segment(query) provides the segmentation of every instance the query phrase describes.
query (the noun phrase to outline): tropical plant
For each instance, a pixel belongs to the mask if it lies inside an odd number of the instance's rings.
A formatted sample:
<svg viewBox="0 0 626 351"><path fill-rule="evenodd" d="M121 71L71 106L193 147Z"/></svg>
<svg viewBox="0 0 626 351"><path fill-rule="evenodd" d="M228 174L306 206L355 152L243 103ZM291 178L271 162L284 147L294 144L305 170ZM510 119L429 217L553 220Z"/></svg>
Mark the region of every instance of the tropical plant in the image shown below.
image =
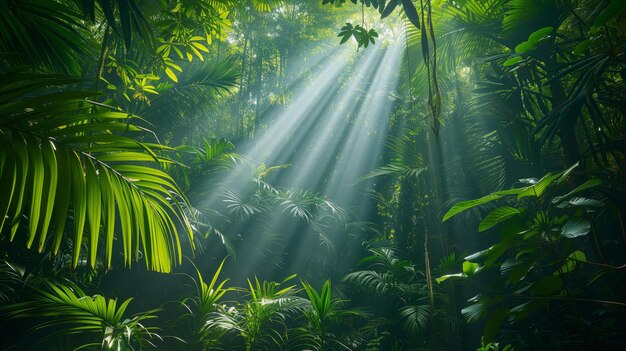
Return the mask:
<svg viewBox="0 0 626 351"><path fill-rule="evenodd" d="M126 311L132 299L128 299L118 306L116 299L107 299L100 295L88 296L80 289L72 284L48 283L46 289L35 289L32 297L25 301L7 305L0 307L0 313L10 319L38 317L45 319L35 325L31 332L44 331L43 335L37 334L38 338L21 340L22 344L19 348L34 349L39 349L45 344L50 344L56 338L77 335L70 344L74 349L89 348L98 348L102 350L138 350L154 346L153 342L160 340L157 328L143 325L149 320L157 317L153 314L158 310L147 311L133 316L128 316ZM75 344L79 339L83 343L80 345Z"/></svg>
<svg viewBox="0 0 626 351"><path fill-rule="evenodd" d="M485 285L478 295L469 301L473 303L462 310L463 315L471 322L488 317L483 336L485 342L492 342L504 324L523 329L523 320L546 311L553 314L572 314L589 319L595 305L609 307L601 309L610 315L619 316L626 305L616 296L602 296L600 291L589 287L597 280L608 274L607 270L617 270L621 268L592 261L592 257L602 253L592 251L585 247L585 238L591 234L598 241L597 234L593 228L598 219L596 212L605 206L605 202L583 195L602 184L598 179L590 179L572 189L567 182L577 164L565 171L547 174L539 180L527 179L528 186L495 192L478 199L461 202L454 205L443 218L446 220L464 211L496 201L510 199L506 205L493 208L481 221L478 228L479 232L498 230L500 237L490 247L465 257L462 273L441 276L438 281L462 278ZM568 323L559 327L549 326L547 330L558 330L557 336L575 326ZM567 340L560 340L559 344L568 344ZM584 309L581 304L592 305ZM603 339L609 344L614 341Z"/></svg>
<svg viewBox="0 0 626 351"><path fill-rule="evenodd" d="M167 173L157 168L161 164L174 162L163 154L174 150L156 143L140 142L130 136L134 134L150 134L149 130L137 124L142 119L107 105L90 100L95 94L81 91L45 91L50 86L61 87L76 80L50 75L5 72L0 75L1 140L2 200L0 210L3 217L0 229L4 240L13 241L17 236L29 249L35 244L38 251L50 250L54 256L64 240L72 240L72 266L77 266L85 242L89 251L83 256L94 268L99 250L103 252L105 265L110 268L114 252L122 251L125 264L130 265L133 259L143 258L149 270L170 271L173 263L181 261L182 253L181 233L186 233L192 243L191 230L187 218L174 198L186 199L178 187ZM71 215L71 231L66 231L66 225Z"/></svg>
<svg viewBox="0 0 626 351"><path fill-rule="evenodd" d="M247 351L254 350L271 350L281 347L284 343L283 339L286 335L285 326L286 319L300 311L305 307L305 300L295 295L297 291L294 284L283 288L283 284L295 278L294 274L280 282L265 281L261 282L255 277L254 283L248 280L247 299L232 307L220 306L207 323L209 328L216 328L232 335L235 339L226 339L230 346L234 348L240 348Z"/></svg>
<svg viewBox="0 0 626 351"><path fill-rule="evenodd" d="M286 264L308 271L315 271L321 264L329 265L327 253L335 253L341 245L345 246L345 235L351 215L345 210L324 196L305 190L296 190L274 187L269 178L276 172L287 167L287 165L269 166L262 164L258 167L253 165L251 161L231 153L226 153L208 162L202 170L192 171L191 188L190 192L194 194L191 200L195 208L194 223L206 237L216 239L225 246L228 254L236 261L241 257L246 257L242 264L254 262L256 266L261 266L270 275L285 268ZM302 255L285 257L290 245L294 244L291 239L292 234L312 245L321 246L325 250L318 250ZM220 184L219 181L225 174L227 179ZM242 174L238 177L232 177L231 173ZM294 226L300 229L296 233ZM286 263L285 258L292 260Z"/></svg>
<svg viewBox="0 0 626 351"><path fill-rule="evenodd" d="M215 111L217 104L231 92L235 85L238 78L233 59L231 58L216 62L193 63L183 66L184 72L176 84L166 83L157 84L155 92L159 94L151 98L148 105L140 106L138 113L156 126L156 132L167 139L170 145L178 146L184 143L191 145L195 144L191 138L201 136L206 138L208 131L197 128L201 125L207 129L214 127L201 122L208 112ZM203 139L195 139L197 143Z"/></svg>
<svg viewBox="0 0 626 351"><path fill-rule="evenodd" d="M22 1L2 0L0 5L4 10L0 16L0 54L2 58L2 67L10 66L35 67L43 68L52 72L66 74L80 74L84 62L94 59L93 51L98 49L89 39L89 32L86 25L80 21L81 15L77 9L67 2L31 0Z"/></svg>
<svg viewBox="0 0 626 351"><path fill-rule="evenodd" d="M335 333L340 331L339 325L348 323L353 318L363 318L368 315L362 311L354 309L342 309L341 307L346 301L338 299L332 297L331 280L326 280L319 294L309 283L301 282L303 288L311 305L303 311L308 323L307 329L313 336L313 342L310 342L307 346L315 350L334 350L349 349L345 344L341 342L340 336Z"/></svg>
<svg viewBox="0 0 626 351"><path fill-rule="evenodd" d="M9 302L13 300L17 297L18 293L17 287L23 284L24 268L6 261L0 262L0 303L4 304Z"/></svg>
<svg viewBox="0 0 626 351"><path fill-rule="evenodd" d="M220 307L220 303L227 292L237 290L224 285L228 282L228 278L218 282L219 276L226 260L225 258L220 264L213 275L210 282L205 282L200 272L196 267L197 278L190 277L194 283L196 291L194 295L183 299L177 303L176 318L170 322L168 328L175 336L168 339L168 346L171 350L183 347L190 350L210 350L219 345L224 334L223 330L212 328L210 322L213 315Z"/></svg>
<svg viewBox="0 0 626 351"><path fill-rule="evenodd" d="M421 274L409 260L400 258L398 252L392 247L381 246L369 248L370 255L365 257L361 260L360 265L366 265L370 269L357 270L347 275L344 279L357 285L360 290L368 293L375 297L373 304L380 304L380 308L384 308L387 312L385 317L392 326L397 323L398 328L406 333L406 337L394 336L405 340L414 339L427 330L430 323L434 307L429 303L429 296L427 284L421 283L419 278ZM393 332L394 327L389 331Z"/></svg>

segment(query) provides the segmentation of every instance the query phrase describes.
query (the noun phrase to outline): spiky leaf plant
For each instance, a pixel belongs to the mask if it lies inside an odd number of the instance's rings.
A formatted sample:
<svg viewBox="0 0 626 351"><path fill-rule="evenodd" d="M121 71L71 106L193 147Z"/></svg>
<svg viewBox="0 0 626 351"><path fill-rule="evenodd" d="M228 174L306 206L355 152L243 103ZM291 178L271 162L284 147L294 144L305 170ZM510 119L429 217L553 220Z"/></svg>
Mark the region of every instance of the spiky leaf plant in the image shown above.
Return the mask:
<svg viewBox="0 0 626 351"><path fill-rule="evenodd" d="M142 119L94 100L96 94L82 91L73 91L59 88L75 80L59 76L26 73L4 72L0 74L0 188L0 235L3 240L24 242L26 247L57 254L63 241L71 241L73 267L77 266L81 257L93 267L102 255L106 267L110 267L114 253L122 252L126 264L143 258L148 269L166 272L182 257L181 235L186 235L192 244L192 232L187 218L182 211L178 200L186 201L175 182L159 166L174 162L164 155L172 150L162 145L145 141L150 135L150 130L140 126Z"/></svg>

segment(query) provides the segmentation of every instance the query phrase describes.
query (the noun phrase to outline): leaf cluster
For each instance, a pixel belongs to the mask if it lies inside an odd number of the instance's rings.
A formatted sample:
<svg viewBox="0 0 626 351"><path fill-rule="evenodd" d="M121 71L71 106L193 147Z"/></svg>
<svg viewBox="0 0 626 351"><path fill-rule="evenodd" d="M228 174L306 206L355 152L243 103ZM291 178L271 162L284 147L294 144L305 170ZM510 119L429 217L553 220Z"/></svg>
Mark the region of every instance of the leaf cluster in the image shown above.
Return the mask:
<svg viewBox="0 0 626 351"><path fill-rule="evenodd" d="M358 44L359 49L361 47L367 48L370 43L373 44L375 43L375 39L373 39L378 37L378 33L373 29L368 30L363 27L359 25L354 26L350 23L346 23L345 27L342 27L340 32L337 36L342 38L340 44L344 43L352 37L354 37Z"/></svg>
<svg viewBox="0 0 626 351"><path fill-rule="evenodd" d="M594 212L605 205L602 201L579 196L580 193L601 185L598 179L590 179L566 193L556 191L563 189L569 176L578 165L577 164L566 170L553 174L549 173L525 187L495 192L479 199L460 202L451 207L444 217L444 221L462 212L487 203L513 197L512 206L499 206L487 214L479 224L478 232L491 231L499 226L500 239L490 247L465 257L462 273L445 275L437 279L438 283L451 279L461 279L480 280L483 276L492 278L490 292L481 294L470 300L473 304L461 310L469 322L488 317L483 337L486 342L492 342L504 321L515 323L529 317L535 312L546 306L553 298L573 302L584 292L571 286L573 276L586 266L588 253L581 239L590 233L592 226L589 220Z"/></svg>

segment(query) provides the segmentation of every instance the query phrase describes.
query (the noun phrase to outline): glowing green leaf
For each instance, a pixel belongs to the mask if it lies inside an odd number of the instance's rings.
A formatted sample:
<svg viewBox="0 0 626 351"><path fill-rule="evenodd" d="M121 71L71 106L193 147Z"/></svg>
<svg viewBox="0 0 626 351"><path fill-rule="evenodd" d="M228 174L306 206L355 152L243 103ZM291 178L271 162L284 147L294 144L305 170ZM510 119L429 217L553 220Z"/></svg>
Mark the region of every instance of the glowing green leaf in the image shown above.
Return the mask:
<svg viewBox="0 0 626 351"><path fill-rule="evenodd" d="M178 81L178 79L172 70L168 66L166 69L165 67L165 72L171 80L177 83Z"/></svg>
<svg viewBox="0 0 626 351"><path fill-rule="evenodd" d="M479 227L479 231L482 232L489 229L498 224L520 213L518 209L511 207L503 206L505 207L499 207L494 210L490 213L480 222Z"/></svg>
<svg viewBox="0 0 626 351"><path fill-rule="evenodd" d="M535 48L535 47L537 43L533 43L528 41L524 41L516 46L514 49L515 53L522 54Z"/></svg>
<svg viewBox="0 0 626 351"><path fill-rule="evenodd" d="M528 40L528 41L532 43L536 43L543 39L547 36L553 31L553 27L544 27L537 30L529 35Z"/></svg>
<svg viewBox="0 0 626 351"><path fill-rule="evenodd" d="M443 217L443 222L454 216L462 212L480 205L499 199L503 196L491 194L478 199L459 202L452 206Z"/></svg>
<svg viewBox="0 0 626 351"><path fill-rule="evenodd" d="M469 277L470 277L476 273L479 268L479 265L476 263L465 261L462 265L463 273Z"/></svg>
<svg viewBox="0 0 626 351"><path fill-rule="evenodd" d="M510 58L503 63L503 66L506 67L512 66L522 61L524 59L520 56L516 56L511 58Z"/></svg>

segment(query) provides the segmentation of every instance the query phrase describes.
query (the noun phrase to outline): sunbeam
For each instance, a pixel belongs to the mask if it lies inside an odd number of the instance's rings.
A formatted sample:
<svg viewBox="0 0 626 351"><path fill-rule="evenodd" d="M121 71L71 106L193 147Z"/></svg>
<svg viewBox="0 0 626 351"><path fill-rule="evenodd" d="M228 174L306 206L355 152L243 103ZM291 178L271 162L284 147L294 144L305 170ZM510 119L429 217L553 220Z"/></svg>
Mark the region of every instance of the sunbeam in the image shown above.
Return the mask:
<svg viewBox="0 0 626 351"><path fill-rule="evenodd" d="M353 66L348 68L348 58L342 55L340 64L328 65L296 98L250 146L245 152L246 156L255 163L265 162L268 166L284 163L291 164L290 168L278 172L274 182L292 189L308 189L321 192L326 197L358 211L366 206L364 185L354 186L358 179L378 166L379 158L384 144L391 107L390 94L396 88L401 50L401 45L394 45L389 48L372 49L353 59ZM307 220L295 226L292 218L277 214L265 222L247 221L238 229L242 232L253 233L246 237L246 261L239 264L240 271L262 273L257 265L271 255L273 268L264 266L271 271L285 265L296 266L303 258L293 252L306 252L306 247L322 243L332 249L331 237L334 231L327 232L319 224L316 231ZM246 179L245 166L241 165L230 171L226 177L229 189L243 198L252 195L257 185ZM224 200L214 194L209 202ZM287 247L293 251L290 257L283 256L288 253ZM345 71L350 72L347 76L340 74Z"/></svg>
<svg viewBox="0 0 626 351"><path fill-rule="evenodd" d="M324 174L331 160L335 158L342 136L348 128L345 117L354 111L358 103L357 99L358 91L354 88L364 81L368 81L373 73L371 67L375 67L374 62L379 59L378 50L371 50L366 52L358 67L343 85L342 92L337 98L332 111L325 111L328 115L323 119L321 128L314 129L309 141L310 145L309 151L301 156L299 164L285 171L284 180L292 188L303 188L316 190L323 181Z"/></svg>
<svg viewBox="0 0 626 351"><path fill-rule="evenodd" d="M288 105L284 111L274 118L272 123L263 133L254 140L253 144L240 152L253 162L270 164L275 159L274 155L287 148L288 138L295 135L303 136L297 131L302 131L302 125L314 110L322 108L324 104L319 104L320 99L324 101L332 97L332 92L337 89L335 83L347 63L345 53L340 53L336 59L341 64L328 65L307 85L296 95L294 102ZM217 182L212 184L215 188L243 189L249 186L249 167L243 163L239 163ZM206 199L202 199L197 206L202 207L213 208L217 202L221 200L221 193L214 192ZM309 118L309 123L313 123L313 118Z"/></svg>
<svg viewBox="0 0 626 351"><path fill-rule="evenodd" d="M353 121L341 151L337 156L336 163L339 167L333 167L331 176L323 193L330 197L339 199L347 205L362 204L364 197L363 184L357 188L353 186L356 180L374 169L378 164L378 159L382 151L391 109L390 92L394 91L398 81L398 72L400 64L400 57L402 46L396 43L385 54L363 98L364 100Z"/></svg>

